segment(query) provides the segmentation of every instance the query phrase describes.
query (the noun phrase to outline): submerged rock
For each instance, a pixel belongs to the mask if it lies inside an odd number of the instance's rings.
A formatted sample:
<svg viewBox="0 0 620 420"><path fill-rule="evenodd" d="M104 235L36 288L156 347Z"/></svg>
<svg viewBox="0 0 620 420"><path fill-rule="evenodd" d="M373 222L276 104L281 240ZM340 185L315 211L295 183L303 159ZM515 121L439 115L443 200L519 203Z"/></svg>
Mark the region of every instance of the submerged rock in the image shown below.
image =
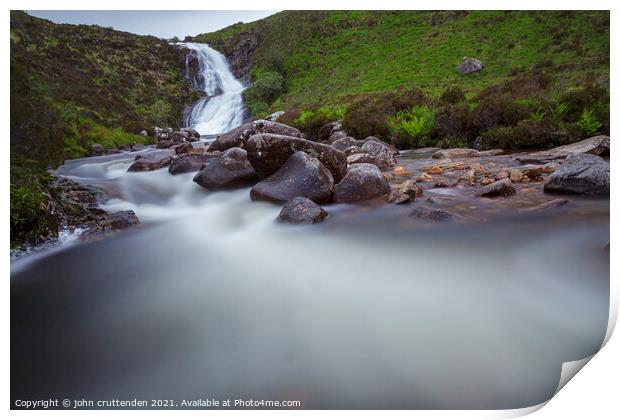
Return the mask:
<svg viewBox="0 0 620 420"><path fill-rule="evenodd" d="M158 150L139 155L137 155L133 164L129 167L128 171L132 172L143 171L150 171L162 168L169 165L175 152L171 150Z"/></svg>
<svg viewBox="0 0 620 420"><path fill-rule="evenodd" d="M562 164L549 178L544 187L544 192L576 194L603 195L609 195L610 189L610 164L600 157L591 154L582 153L568 156Z"/></svg>
<svg viewBox="0 0 620 420"><path fill-rule="evenodd" d="M455 213L446 210L428 206L421 205L417 207L410 213L409 217L425 220L431 222L451 222L456 221L463 220L463 217Z"/></svg>
<svg viewBox="0 0 620 420"><path fill-rule="evenodd" d="M390 185L376 165L365 163L358 163L350 166L344 177L334 188L334 201L341 203L349 203L387 197L391 192Z"/></svg>
<svg viewBox="0 0 620 420"><path fill-rule="evenodd" d="M460 158L475 157L479 155L479 151L475 149L463 148L454 148L452 149L443 149L436 152L431 156L435 159Z"/></svg>
<svg viewBox="0 0 620 420"><path fill-rule="evenodd" d="M478 196L486 197L509 196L515 194L516 192L511 180L508 178L503 178L493 183L479 188L476 194Z"/></svg>
<svg viewBox="0 0 620 420"><path fill-rule="evenodd" d="M535 207L530 208L522 210L522 211L527 212L532 212L548 210L553 209L564 206L570 202L570 200L566 199L554 199L541 204Z"/></svg>
<svg viewBox="0 0 620 420"><path fill-rule="evenodd" d="M256 175L250 163L247 158L247 152L243 149L235 147L227 150L219 156L207 159L199 173L194 176L193 181L205 188L212 190L232 188L250 184L256 180Z"/></svg>
<svg viewBox="0 0 620 420"><path fill-rule="evenodd" d="M263 133L282 135L299 138L303 135L298 129L276 122L265 120L257 120L255 121L246 123L239 126L226 133L219 136L209 145L209 150L214 151L224 151L233 147L240 147L244 148L244 142L252 136L256 134Z"/></svg>
<svg viewBox="0 0 620 420"><path fill-rule="evenodd" d="M250 195L253 200L263 200L280 202L290 200L296 197L305 197L319 204L326 203L330 200L334 186L334 180L330 171L317 159L310 156L302 150L290 156L283 166L274 173L256 184L250 191Z"/></svg>
<svg viewBox="0 0 620 420"><path fill-rule="evenodd" d="M303 151L312 157L319 159L324 166L331 172L336 182L342 179L347 170L347 159L344 153L328 145L315 142L304 139L281 135L271 134L255 134L246 141L246 149L248 152L248 158L260 179L265 178L274 173L286 162L291 155L298 151Z"/></svg>
<svg viewBox="0 0 620 420"><path fill-rule="evenodd" d="M323 221L328 215L327 211L306 197L296 197L286 202L278 216L277 221L285 223L300 224L313 224Z"/></svg>
<svg viewBox="0 0 620 420"><path fill-rule="evenodd" d="M110 233L120 230L139 224L139 220L134 211L130 210L126 210L107 214L98 217L95 221L91 223L81 235L81 239L89 240L94 239L96 235Z"/></svg>
<svg viewBox="0 0 620 420"><path fill-rule="evenodd" d="M593 137L574 143L562 146L552 149L528 154L516 157L517 160L523 163L532 163L536 164L541 163L546 163L555 160L563 159L572 154L576 154L583 153L595 155L604 155L609 154L610 148L610 137L602 135Z"/></svg>
<svg viewBox="0 0 620 420"><path fill-rule="evenodd" d="M392 188L388 201L397 204L402 204L414 201L417 195L418 187L416 183L412 180L408 180Z"/></svg>

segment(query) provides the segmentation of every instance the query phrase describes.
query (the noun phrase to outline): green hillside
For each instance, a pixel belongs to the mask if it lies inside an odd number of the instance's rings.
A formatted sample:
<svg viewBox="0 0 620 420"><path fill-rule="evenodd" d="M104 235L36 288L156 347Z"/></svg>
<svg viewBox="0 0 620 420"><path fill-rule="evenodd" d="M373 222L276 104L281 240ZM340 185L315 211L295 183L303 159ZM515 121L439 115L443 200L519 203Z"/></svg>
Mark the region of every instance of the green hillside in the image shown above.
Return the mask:
<svg viewBox="0 0 620 420"><path fill-rule="evenodd" d="M529 115L534 112L549 114L552 109L568 101L564 96L572 89L592 88L581 96L604 95L591 102L578 104L593 108L603 126L608 125L608 99L605 94L609 81L609 12L528 11L450 11L438 12L416 11L286 11L249 24L237 24L217 32L195 36L194 40L208 43L229 55L240 34L254 34L258 39L258 47L252 57L251 78L254 84L247 91L246 102L256 116L280 109L292 111L290 122L311 130L321 120L342 116L352 132L358 135L380 134L387 137L391 133L387 126L389 116L399 111L399 105L409 108L426 104L437 111L439 99L448 88L459 88L466 96L465 101L472 109L478 105L478 95L490 86L514 95L532 108L521 112ZM421 89L425 100L399 100L400 104L383 103L388 109L373 105L369 112L385 114L382 122L366 129L358 125L367 118L358 102L386 102L386 91ZM464 57L476 57L485 64L484 71L463 76L455 70ZM570 109L572 123L584 110ZM359 115L346 118L347 108Z"/></svg>

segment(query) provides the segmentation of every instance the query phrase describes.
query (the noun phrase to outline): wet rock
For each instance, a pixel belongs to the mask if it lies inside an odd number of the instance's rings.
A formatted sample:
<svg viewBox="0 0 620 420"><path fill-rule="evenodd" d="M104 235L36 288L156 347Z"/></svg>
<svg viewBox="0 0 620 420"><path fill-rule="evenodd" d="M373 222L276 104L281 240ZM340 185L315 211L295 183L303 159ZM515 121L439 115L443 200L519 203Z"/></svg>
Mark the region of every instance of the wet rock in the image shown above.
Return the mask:
<svg viewBox="0 0 620 420"><path fill-rule="evenodd" d="M504 153L504 150L502 149L490 149L492 150L479 151L478 156L495 156L500 155Z"/></svg>
<svg viewBox="0 0 620 420"><path fill-rule="evenodd" d="M91 156L97 156L104 155L106 150L105 149L101 144L91 144L90 146L91 152Z"/></svg>
<svg viewBox="0 0 620 420"><path fill-rule="evenodd" d="M411 175L411 173L403 166L398 166L394 168L393 173L395 176L402 177L407 177Z"/></svg>
<svg viewBox="0 0 620 420"><path fill-rule="evenodd" d="M579 154L570 155L554 173L550 175L547 182L544 187L544 192L575 194L602 195L608 195L610 191L610 164L598 156L584 153Z"/></svg>
<svg viewBox="0 0 620 420"><path fill-rule="evenodd" d="M138 143L131 145L130 150L133 151L140 151L146 149L146 146L142 144Z"/></svg>
<svg viewBox="0 0 620 420"><path fill-rule="evenodd" d="M610 136L596 136L584 140L545 151L537 152L516 157L517 160L523 163L545 163L550 161L563 159L572 154L576 154L583 153L595 155L605 155L609 154L610 146Z"/></svg>
<svg viewBox="0 0 620 420"><path fill-rule="evenodd" d="M279 202L286 201L296 197L305 197L319 204L325 203L330 200L334 186L334 180L330 171L317 159L310 156L302 150L290 156L283 166L274 173L256 184L250 191L250 195L253 200L263 200Z"/></svg>
<svg viewBox="0 0 620 420"><path fill-rule="evenodd" d="M495 179L497 180L506 179L504 178L509 178L509 173L506 171L501 171L496 174L495 175Z"/></svg>
<svg viewBox="0 0 620 420"><path fill-rule="evenodd" d="M196 130L189 128L185 128L174 132L170 135L170 139L173 143L192 142L200 140L200 134Z"/></svg>
<svg viewBox="0 0 620 420"><path fill-rule="evenodd" d="M330 122L321 127L318 131L317 136L317 141L322 142L328 140L333 131L340 131L342 127L340 123L338 122Z"/></svg>
<svg viewBox="0 0 620 420"><path fill-rule="evenodd" d="M439 181L434 184L434 188L447 188L452 186L451 184L445 181Z"/></svg>
<svg viewBox="0 0 620 420"><path fill-rule="evenodd" d="M434 175L440 175L442 172L442 168L437 165L433 165L428 171L429 174Z"/></svg>
<svg viewBox="0 0 620 420"><path fill-rule="evenodd" d="M275 122L264 120L257 120L255 121L246 123L228 132L217 137L210 145L209 149L212 151L224 151L233 147L240 147L244 148L244 144L252 135L263 133L282 135L291 137L302 138L302 133L295 128Z"/></svg>
<svg viewBox="0 0 620 420"><path fill-rule="evenodd" d="M460 158L475 157L479 155L478 151L474 149L464 148L455 148L451 149L439 150L432 155L433 159Z"/></svg>
<svg viewBox="0 0 620 420"><path fill-rule="evenodd" d="M344 131L340 130L336 130L334 129L331 133L329 137L324 143L331 144L337 140L343 138L348 137L347 133Z"/></svg>
<svg viewBox="0 0 620 420"><path fill-rule="evenodd" d="M358 146L350 146L344 150L345 155L348 156L355 154L363 153L363 150Z"/></svg>
<svg viewBox="0 0 620 420"><path fill-rule="evenodd" d="M217 157L211 154L195 153L187 153L189 154L178 155L173 158L169 167L169 172L174 175L183 173L194 172L200 171L209 158Z"/></svg>
<svg viewBox="0 0 620 420"><path fill-rule="evenodd" d="M168 149L174 145L174 143L170 140L159 140L156 147L159 149Z"/></svg>
<svg viewBox="0 0 620 420"><path fill-rule="evenodd" d="M128 171L132 172L143 171L150 171L162 168L168 166L171 162L175 151L169 150L157 150L138 155L137 154L133 164L129 167Z"/></svg>
<svg viewBox="0 0 620 420"><path fill-rule="evenodd" d="M382 161L373 156L372 156L367 153L357 153L347 157L347 161L349 165L357 163L369 163L375 165L380 168L384 168L386 163Z"/></svg>
<svg viewBox="0 0 620 420"><path fill-rule="evenodd" d="M334 201L340 203L348 203L368 200L382 198L386 198L392 192L389 184L377 166L367 163L351 164L343 179L334 187Z"/></svg>
<svg viewBox="0 0 620 420"><path fill-rule="evenodd" d="M93 240L97 235L110 233L128 228L139 224L139 220L134 211L130 210L120 211L99 216L96 220L90 223L80 237L84 240Z"/></svg>
<svg viewBox="0 0 620 420"><path fill-rule="evenodd" d="M298 151L303 151L312 157L319 159L324 166L331 172L336 182L340 182L347 170L347 158L344 153L328 145L294 137L272 134L255 134L246 141L246 149L248 152L248 157L259 178L265 178L274 173L286 162L291 155Z"/></svg>
<svg viewBox="0 0 620 420"><path fill-rule="evenodd" d="M537 167L533 167L523 168L522 171L525 177L529 178L531 180L537 180L542 179L543 175L545 172L545 168L541 166L535 166Z"/></svg>
<svg viewBox="0 0 620 420"><path fill-rule="evenodd" d="M543 171L548 174L555 172L560 166L560 164L556 162L547 162L543 167Z"/></svg>
<svg viewBox="0 0 620 420"><path fill-rule="evenodd" d="M300 224L313 224L323 221L328 215L327 211L306 197L296 197L286 202L278 216L277 221L285 223Z"/></svg>
<svg viewBox="0 0 620 420"><path fill-rule="evenodd" d="M476 183L476 173L474 169L469 169L459 177L459 181L465 182L471 186L474 186Z"/></svg>
<svg viewBox="0 0 620 420"><path fill-rule="evenodd" d="M417 194L418 188L415 182L411 180L408 180L392 188L388 201L397 204L401 204L410 202L415 200Z"/></svg>
<svg viewBox="0 0 620 420"><path fill-rule="evenodd" d="M380 163L376 166L383 168L395 166L396 162L394 158L394 151L389 147L382 142L373 139L365 141L361 147L363 152L375 158Z"/></svg>
<svg viewBox="0 0 620 420"><path fill-rule="evenodd" d="M522 210L525 212L532 212L543 211L553 209L564 206L570 202L570 200L566 199L554 199L541 204L535 207L530 208Z"/></svg>
<svg viewBox="0 0 620 420"><path fill-rule="evenodd" d="M285 111L276 111L268 116L266 119L268 121L277 122L285 113Z"/></svg>
<svg viewBox="0 0 620 420"><path fill-rule="evenodd" d="M374 136L368 136L367 138L362 141L365 143L371 141L381 143L393 152L393 156L397 156L400 155L400 152L396 147L389 143L381 140L378 138Z"/></svg>
<svg viewBox="0 0 620 420"><path fill-rule="evenodd" d="M491 184L482 187L478 190L476 194L477 196L486 197L509 196L515 194L516 192L511 180L508 178L504 178Z"/></svg>
<svg viewBox="0 0 620 420"><path fill-rule="evenodd" d="M524 177L524 173L521 170L517 169L512 169L510 172L509 177L512 182L517 183L522 182Z"/></svg>
<svg viewBox="0 0 620 420"><path fill-rule="evenodd" d="M433 177L426 173L422 173L417 177L417 181L422 182L431 182L433 181Z"/></svg>
<svg viewBox="0 0 620 420"><path fill-rule="evenodd" d="M479 60L475 58L464 58L463 62L459 66L457 70L462 74L466 75L472 73L481 71L484 67L483 63Z"/></svg>
<svg viewBox="0 0 620 420"><path fill-rule="evenodd" d="M341 151L344 151L348 148L354 146L360 147L363 143L363 141L361 141L349 136L341 138L340 138L331 143L331 146Z"/></svg>
<svg viewBox="0 0 620 420"><path fill-rule="evenodd" d="M484 177L486 178L481 179L480 184L483 186L489 185L495 182L496 180L492 178Z"/></svg>
<svg viewBox="0 0 620 420"><path fill-rule="evenodd" d="M256 175L247 157L247 152L243 149L235 147L227 150L221 155L207 159L199 173L194 176L193 181L205 188L212 190L233 188L241 186L248 185L256 180Z"/></svg>
<svg viewBox="0 0 620 420"><path fill-rule="evenodd" d="M179 155L187 153L189 153L193 151L193 147L190 142L186 142L184 143L176 144L171 147L172 150L174 150L175 154Z"/></svg>
<svg viewBox="0 0 620 420"><path fill-rule="evenodd" d="M414 149L409 151L409 153L414 154L432 154L439 151L444 149L437 147L423 147L425 148L420 148Z"/></svg>
<svg viewBox="0 0 620 420"><path fill-rule="evenodd" d="M420 219L430 222L451 222L463 220L463 217L458 214L442 209L423 205L419 205L410 213L409 217Z"/></svg>

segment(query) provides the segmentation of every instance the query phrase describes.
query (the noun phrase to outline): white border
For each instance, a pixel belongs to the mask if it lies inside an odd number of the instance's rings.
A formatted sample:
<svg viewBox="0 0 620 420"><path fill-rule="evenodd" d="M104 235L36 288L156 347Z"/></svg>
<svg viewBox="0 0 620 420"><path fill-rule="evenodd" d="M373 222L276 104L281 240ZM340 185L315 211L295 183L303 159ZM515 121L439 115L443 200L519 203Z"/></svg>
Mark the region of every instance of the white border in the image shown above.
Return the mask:
<svg viewBox="0 0 620 420"><path fill-rule="evenodd" d="M419 418L501 418L522 415L535 411L533 418L550 419L616 418L620 412L617 395L618 374L620 370L620 344L617 338L612 338L601 353L596 355L584 368L578 380L571 381L547 405L543 410L537 410L546 404L528 409L499 412L487 411L390 411L386 412L338 411L329 412L325 411L220 411L207 413L200 411L169 412L165 411L118 411L113 414L121 417L164 418L171 416L225 418L247 416L262 418L316 417L339 418L345 417L368 418L372 417L409 418L413 415ZM619 2L598 0L582 1L533 0L507 1L474 0L466 1L432 1L376 0L340 1L314 0L310 2L274 0L257 1L210 1L188 0L174 2L159 0L130 2L118 0L96 1L58 0L54 2L35 0L18 2L9 0L2 19L5 35L9 26L9 9L30 10L140 10L256 10L311 9L406 9L429 10L462 9L522 9L611 10L611 76L619 67L617 63L618 18ZM6 340L0 348L3 361L3 379L1 387L6 410L10 407L9 342L9 275L10 269L9 250L5 249L2 265L4 276L2 337ZM22 418L33 418L41 415L56 418L101 418L110 416L110 412L58 411L11 411L10 415ZM3 229L5 243L8 249L9 226L6 222L9 218L9 154L5 152L2 171L3 180L0 184L4 199L0 216L5 222ZM605 342L610 339L618 312L618 270L612 250L611 259L611 290L610 323ZM5 149L8 145L10 121L9 106L8 59L2 67L4 83L2 87L4 100L2 104L5 132ZM611 85L612 121L618 121L616 79L612 76ZM612 182L611 214L614 215L617 184ZM2 45L4 58L10 55L10 42L7 38ZM611 216L611 237L617 238L617 224ZM566 365L573 368L580 364L576 362Z"/></svg>

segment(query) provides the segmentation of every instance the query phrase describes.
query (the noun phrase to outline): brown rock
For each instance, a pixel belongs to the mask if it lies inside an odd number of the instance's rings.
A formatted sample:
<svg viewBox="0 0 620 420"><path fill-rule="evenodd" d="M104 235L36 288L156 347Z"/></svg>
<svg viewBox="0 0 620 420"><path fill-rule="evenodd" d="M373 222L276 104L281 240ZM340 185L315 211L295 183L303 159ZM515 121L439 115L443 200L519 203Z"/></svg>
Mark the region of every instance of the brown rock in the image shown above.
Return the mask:
<svg viewBox="0 0 620 420"><path fill-rule="evenodd" d="M518 169L512 169L510 172L510 173L509 177L512 182L518 183L522 181L524 177L524 175L522 171Z"/></svg>
<svg viewBox="0 0 620 420"><path fill-rule="evenodd" d="M504 178L486 186L482 187L477 191L476 196L488 197L507 196L514 195L516 191L512 184L512 181L508 178Z"/></svg>
<svg viewBox="0 0 620 420"><path fill-rule="evenodd" d="M171 150L157 150L138 155L137 154L133 164L129 167L128 171L134 172L141 171L150 171L162 168L169 165L175 152Z"/></svg>
<svg viewBox="0 0 620 420"><path fill-rule="evenodd" d="M374 165L365 163L351 165L343 178L334 188L334 201L340 203L348 203L383 198L387 198L391 191L390 185L384 177L378 167Z"/></svg>
<svg viewBox="0 0 620 420"><path fill-rule="evenodd" d="M429 170L428 173L432 175L438 175L442 173L442 169L437 165L433 165Z"/></svg>

